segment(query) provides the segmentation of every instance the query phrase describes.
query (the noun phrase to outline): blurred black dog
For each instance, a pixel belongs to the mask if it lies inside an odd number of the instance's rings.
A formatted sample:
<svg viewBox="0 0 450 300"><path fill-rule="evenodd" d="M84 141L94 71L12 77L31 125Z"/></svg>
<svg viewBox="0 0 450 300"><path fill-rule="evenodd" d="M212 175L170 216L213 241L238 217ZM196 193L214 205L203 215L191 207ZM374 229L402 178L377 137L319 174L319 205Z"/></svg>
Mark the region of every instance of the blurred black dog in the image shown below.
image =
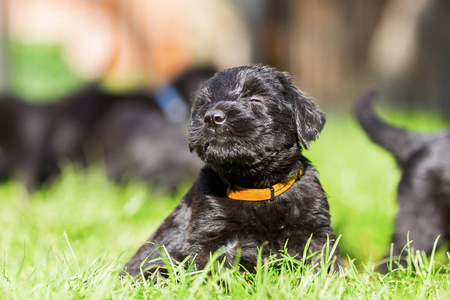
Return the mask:
<svg viewBox="0 0 450 300"><path fill-rule="evenodd" d="M216 68L209 66L199 66L188 70L173 80L171 84L161 88L151 94L143 92L141 94L127 95L125 99L113 106L98 120L96 128L93 149L95 145L95 141L99 141L103 148L109 177L113 179L122 181L137 178L149 181L153 184L174 190L182 182L192 182L197 175L202 165L198 157L187 150L187 139L184 126L188 123L190 106L189 96L199 88L201 83L215 74Z"/></svg>
<svg viewBox="0 0 450 300"><path fill-rule="evenodd" d="M11 95L3 95L0 100L0 180L3 181L8 179L13 176L17 178L31 189L35 186L37 181L39 181L46 176L46 166L43 160L43 155L46 146L45 142L48 134L49 122L44 112L36 106L33 106Z"/></svg>
<svg viewBox="0 0 450 300"><path fill-rule="evenodd" d="M199 88L201 82L211 77L216 72L215 68L208 66L192 67L173 80L170 85L154 92L147 90L135 90L124 93L111 93L95 82L72 94L44 105L31 105L16 97L3 96L0 103L0 179L4 180L10 177L19 177L31 191L41 184L57 176L60 172L65 161L83 166L105 159L109 177L116 180L121 180L135 178L156 181L171 189L176 187L181 180L194 179L201 166L200 159L181 149L186 148L187 139L182 129L183 123L188 121L189 95ZM183 118L183 105L187 114Z"/></svg>
<svg viewBox="0 0 450 300"><path fill-rule="evenodd" d="M411 246L418 250L423 250L427 255L431 253L436 238L440 235L439 244L449 237L450 229L450 132L440 132L432 134L419 133L392 126L381 121L375 114L372 107L372 101L376 92L371 91L360 100L356 108L357 119L372 141L379 145L393 154L402 172L401 180L398 186L398 200L400 207L395 224L395 231L392 238L393 248L393 257L397 258L401 254L402 250L407 243L408 233ZM384 264L379 267L380 272L385 273L389 271L388 264ZM398 258L399 262L405 267L406 263L403 258ZM398 262L394 262L391 268L396 268ZM390 260L390 253L384 259Z"/></svg>
<svg viewBox="0 0 450 300"><path fill-rule="evenodd" d="M335 240L330 222L329 205L314 168L301 152L301 145L307 149L310 142L317 138L325 123L325 115L316 106L310 98L295 87L287 73L279 72L272 68L259 65L251 65L224 70L214 76L193 96L189 136L189 146L206 164L196 181L175 210L126 265L125 271L133 276L139 275L142 269L146 277L150 276L163 262L154 262L161 256L158 246L164 246L171 258L181 262L188 256L195 258L196 268L203 269L212 252L220 251L228 265L234 264L239 256L239 263L250 272L254 271L258 254L257 247L263 246L262 255L278 254L287 245L288 253L300 259L308 239L312 236L309 252L321 251L329 239L332 246Z"/></svg>

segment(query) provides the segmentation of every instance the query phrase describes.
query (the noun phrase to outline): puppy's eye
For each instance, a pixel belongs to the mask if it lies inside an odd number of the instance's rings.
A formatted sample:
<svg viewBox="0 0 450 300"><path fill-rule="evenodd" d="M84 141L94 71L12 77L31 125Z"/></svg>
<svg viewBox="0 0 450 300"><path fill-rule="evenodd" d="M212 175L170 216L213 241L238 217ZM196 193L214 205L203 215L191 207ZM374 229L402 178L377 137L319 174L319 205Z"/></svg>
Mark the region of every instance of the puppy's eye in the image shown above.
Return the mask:
<svg viewBox="0 0 450 300"><path fill-rule="evenodd" d="M252 98L251 100L250 98L250 102L257 103L261 103L263 102L259 99Z"/></svg>

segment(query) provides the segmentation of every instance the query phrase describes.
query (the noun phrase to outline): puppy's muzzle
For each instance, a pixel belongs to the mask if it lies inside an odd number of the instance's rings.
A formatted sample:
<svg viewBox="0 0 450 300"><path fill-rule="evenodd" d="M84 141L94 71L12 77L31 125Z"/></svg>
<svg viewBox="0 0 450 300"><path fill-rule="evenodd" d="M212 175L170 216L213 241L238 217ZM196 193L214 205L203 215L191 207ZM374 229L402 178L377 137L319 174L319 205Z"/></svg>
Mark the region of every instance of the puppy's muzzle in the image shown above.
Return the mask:
<svg viewBox="0 0 450 300"><path fill-rule="evenodd" d="M216 108L213 108L206 112L204 119L205 125L213 129L216 129L223 125L226 121L226 117L225 112L221 110Z"/></svg>

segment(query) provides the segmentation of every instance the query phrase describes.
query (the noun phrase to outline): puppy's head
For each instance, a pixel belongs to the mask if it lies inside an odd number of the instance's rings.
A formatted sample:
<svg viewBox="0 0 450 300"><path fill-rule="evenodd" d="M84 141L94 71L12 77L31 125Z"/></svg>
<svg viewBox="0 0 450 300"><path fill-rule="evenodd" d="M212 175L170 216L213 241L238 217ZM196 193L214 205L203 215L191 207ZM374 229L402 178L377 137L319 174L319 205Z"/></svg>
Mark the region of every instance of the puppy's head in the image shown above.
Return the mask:
<svg viewBox="0 0 450 300"><path fill-rule="evenodd" d="M295 87L289 75L266 66L258 65L252 65L223 70L207 81L203 85L192 97L192 107L189 131L189 144L191 151L195 150L203 161L210 164L217 169L225 172L230 169L250 169L257 172L263 169L269 171L278 168L282 165L292 163L292 159L298 159L300 151L299 143L305 148L309 148L309 143L317 138L325 123L325 116L308 96Z"/></svg>

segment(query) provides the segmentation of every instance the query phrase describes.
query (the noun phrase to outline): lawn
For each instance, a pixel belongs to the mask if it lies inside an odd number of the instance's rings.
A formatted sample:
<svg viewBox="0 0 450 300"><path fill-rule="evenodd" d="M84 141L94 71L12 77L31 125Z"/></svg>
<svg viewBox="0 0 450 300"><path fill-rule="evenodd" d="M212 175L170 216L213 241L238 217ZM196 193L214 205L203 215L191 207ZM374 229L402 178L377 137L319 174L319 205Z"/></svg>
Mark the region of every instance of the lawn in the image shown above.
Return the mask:
<svg viewBox="0 0 450 300"><path fill-rule="evenodd" d="M320 173L320 178L329 197L333 225L336 233L341 236L340 242L341 252L347 268L338 276L333 276L320 269L316 271L287 256L279 267L274 267L276 260L262 261L255 275L220 268L220 264L212 266L212 274L192 272L175 266L170 277L155 284L148 282L134 282L129 279L119 280L117 276L122 266L177 204L189 183L181 185L179 193L174 195L138 182L118 186L107 180L100 165L84 171L68 167L55 183L29 196L19 183L11 182L0 185L0 297L7 299L56 299L191 298L320 298L325 299L346 297L351 298L449 298L450 292L446 250L438 250L435 257L427 258L413 254L411 264L418 266L418 271L408 268L383 277L374 271L377 262L387 251L396 210L395 193L399 173L391 156L369 141L350 115L335 115L328 113L328 121L321 137L305 155L313 161ZM427 130L442 128L447 125L433 116L406 114L389 114L389 118L400 124L414 124L414 129Z"/></svg>
<svg viewBox="0 0 450 300"><path fill-rule="evenodd" d="M341 255L346 267L339 275L327 274L325 262L321 268L315 269L281 253L281 257L260 261L255 274L243 273L235 269L223 269L218 261L205 272L195 272L169 263L170 276L155 283L118 278L119 270L178 203L190 183L180 184L179 193L169 194L158 188L137 182L119 186L107 180L102 166L94 166L87 170L78 170L69 166L54 183L29 195L21 185L15 182L0 183L0 299L153 299L225 298L230 299L339 299L343 298L372 299L398 298L405 299L450 299L449 258L445 249L439 249L429 258L411 252L409 268L397 270L384 277L375 271L376 265L388 250L396 211L396 187L400 175L393 159L389 154L369 141L349 113L338 113L329 107L326 111L328 120L322 135L305 154L316 166L320 174L320 179L329 197L333 226L336 234L340 236ZM54 47L30 47L12 43L11 54L14 68L11 81L15 91L27 98L41 101L50 95L61 94L79 85L81 81L67 70ZM381 115L397 124L423 131L442 129L450 126L435 116L422 113L393 113L384 108Z"/></svg>

